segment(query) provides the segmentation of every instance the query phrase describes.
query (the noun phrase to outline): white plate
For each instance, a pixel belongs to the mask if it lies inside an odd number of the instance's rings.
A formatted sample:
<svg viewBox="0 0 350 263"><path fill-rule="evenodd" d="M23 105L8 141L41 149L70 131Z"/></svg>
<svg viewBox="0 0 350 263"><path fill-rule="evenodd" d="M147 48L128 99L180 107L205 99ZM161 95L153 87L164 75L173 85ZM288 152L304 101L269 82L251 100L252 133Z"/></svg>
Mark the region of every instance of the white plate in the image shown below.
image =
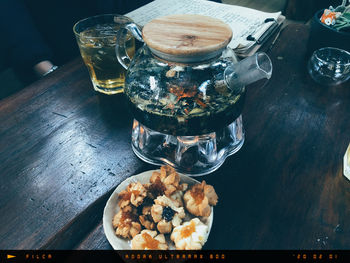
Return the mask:
<svg viewBox="0 0 350 263"><path fill-rule="evenodd" d="M115 230L113 229L112 222L114 215L119 211L118 202L118 194L122 191L126 189L128 185L132 182L139 182L143 184L148 183L151 176L154 171L160 171L158 170L150 170L130 177L123 181L114 191L107 202L104 209L103 218L103 226L105 234L108 240L112 247L116 250L131 250L131 244L130 240L120 238L115 235ZM180 177L180 183L186 183L190 186L194 184L199 183L199 181L185 175L179 173ZM204 220L201 218L199 219L208 226L208 231L207 235L209 236L213 220L213 207L211 207L211 213L209 217ZM174 248L174 246L169 245L170 248Z"/></svg>

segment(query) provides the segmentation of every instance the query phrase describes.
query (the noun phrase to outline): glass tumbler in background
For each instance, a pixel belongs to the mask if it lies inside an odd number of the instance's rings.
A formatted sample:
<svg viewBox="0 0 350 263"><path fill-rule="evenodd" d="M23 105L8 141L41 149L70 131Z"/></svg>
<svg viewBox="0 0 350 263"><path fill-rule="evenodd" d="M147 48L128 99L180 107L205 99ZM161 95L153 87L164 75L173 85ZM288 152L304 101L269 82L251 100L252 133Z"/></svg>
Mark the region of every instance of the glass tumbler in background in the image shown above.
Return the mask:
<svg viewBox="0 0 350 263"><path fill-rule="evenodd" d="M313 53L308 63L308 71L313 80L320 84L330 86L338 85L350 79L350 53L344 50L336 48L330 47L326 47L317 50Z"/></svg>
<svg viewBox="0 0 350 263"><path fill-rule="evenodd" d="M345 153L343 160L343 172L344 176L350 180L350 142Z"/></svg>
<svg viewBox="0 0 350 263"><path fill-rule="evenodd" d="M81 20L74 25L73 30L84 62L87 67L95 90L109 95L123 92L126 71L119 63L115 53L116 39L117 33L121 26L133 21L125 16L114 14L106 14L91 17ZM130 57L133 57L135 50L135 39L130 35L125 43L127 52Z"/></svg>

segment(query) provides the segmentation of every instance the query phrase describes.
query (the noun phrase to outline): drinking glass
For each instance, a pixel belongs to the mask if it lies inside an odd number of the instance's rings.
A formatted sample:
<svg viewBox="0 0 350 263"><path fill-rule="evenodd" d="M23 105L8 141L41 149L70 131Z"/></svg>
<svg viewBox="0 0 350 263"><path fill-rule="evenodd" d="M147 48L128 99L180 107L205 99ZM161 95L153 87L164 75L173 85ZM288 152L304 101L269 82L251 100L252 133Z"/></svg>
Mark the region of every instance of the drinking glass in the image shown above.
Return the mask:
<svg viewBox="0 0 350 263"><path fill-rule="evenodd" d="M328 86L338 85L346 81L350 78L350 53L344 50L336 48L330 47L326 47L317 50L313 53L308 63L308 71L311 77L318 83L324 85L330 85Z"/></svg>
<svg viewBox="0 0 350 263"><path fill-rule="evenodd" d="M104 93L109 95L123 92L126 71L119 63L115 53L115 49L117 38L117 32L122 26L133 21L125 16L114 14L104 14L83 19L76 23L73 28L83 60L88 69L94 89L99 92ZM129 34L125 43L127 54L132 57L135 52L135 39Z"/></svg>
<svg viewBox="0 0 350 263"><path fill-rule="evenodd" d="M350 144L349 144L344 156L343 161L343 172L344 176L348 178L350 181Z"/></svg>

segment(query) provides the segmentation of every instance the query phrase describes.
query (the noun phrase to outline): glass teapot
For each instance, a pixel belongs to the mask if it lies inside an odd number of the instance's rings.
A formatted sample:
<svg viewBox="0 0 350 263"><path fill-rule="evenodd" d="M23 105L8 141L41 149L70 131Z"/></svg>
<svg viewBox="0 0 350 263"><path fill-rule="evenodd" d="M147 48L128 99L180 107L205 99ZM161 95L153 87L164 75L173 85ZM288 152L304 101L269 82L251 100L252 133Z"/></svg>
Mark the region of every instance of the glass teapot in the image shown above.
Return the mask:
<svg viewBox="0 0 350 263"><path fill-rule="evenodd" d="M129 23L118 33L116 51L118 60L127 70L124 92L126 96L135 119L132 132L132 146L136 155L146 162L158 165L167 164L172 166L180 172L192 175L202 175L207 174L219 168L226 158L240 149L244 141L244 133L241 114L243 108L246 91L245 86L263 78L270 79L272 72L272 65L268 56L264 53L258 53L253 56L238 62L233 51L227 46L232 37L232 31L229 26L217 19L200 15L172 15L155 19L144 26L142 30L134 23ZM136 39L145 43L137 52L131 61L125 49L125 41L129 30Z"/></svg>

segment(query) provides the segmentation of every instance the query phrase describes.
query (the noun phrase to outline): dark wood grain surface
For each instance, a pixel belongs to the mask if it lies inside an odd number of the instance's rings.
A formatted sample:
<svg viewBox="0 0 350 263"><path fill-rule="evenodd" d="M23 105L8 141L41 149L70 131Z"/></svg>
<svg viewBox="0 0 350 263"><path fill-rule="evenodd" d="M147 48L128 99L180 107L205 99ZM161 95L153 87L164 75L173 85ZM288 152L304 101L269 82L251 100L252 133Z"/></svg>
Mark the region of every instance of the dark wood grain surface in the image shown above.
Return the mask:
<svg viewBox="0 0 350 263"><path fill-rule="evenodd" d="M242 149L236 154L228 158L219 170L202 178L214 186L219 196L219 202L215 210L213 227L205 249L346 249L350 247L350 183L342 174L342 159L350 139L350 84L329 88L318 86L307 76L305 52L309 29L304 25L288 25L269 52L274 68L272 77L268 83L262 82L249 86L243 116L247 139ZM121 96L109 97L98 95L93 91L87 72L81 60L77 59L11 97L0 102L0 249L112 249L103 233L102 212L109 195L122 180L136 173L153 168L139 160L133 153L130 145L131 119Z"/></svg>
<svg viewBox="0 0 350 263"><path fill-rule="evenodd" d="M86 69L81 60L78 59L44 79L25 89L21 92L0 102L0 169L1 173L0 182L0 248L30 249L35 248L72 248L101 220L102 210L108 197L108 193L118 185L122 180L135 173L146 165L134 156L130 146L130 131L131 119L125 108L121 97L112 98L95 95Z"/></svg>

